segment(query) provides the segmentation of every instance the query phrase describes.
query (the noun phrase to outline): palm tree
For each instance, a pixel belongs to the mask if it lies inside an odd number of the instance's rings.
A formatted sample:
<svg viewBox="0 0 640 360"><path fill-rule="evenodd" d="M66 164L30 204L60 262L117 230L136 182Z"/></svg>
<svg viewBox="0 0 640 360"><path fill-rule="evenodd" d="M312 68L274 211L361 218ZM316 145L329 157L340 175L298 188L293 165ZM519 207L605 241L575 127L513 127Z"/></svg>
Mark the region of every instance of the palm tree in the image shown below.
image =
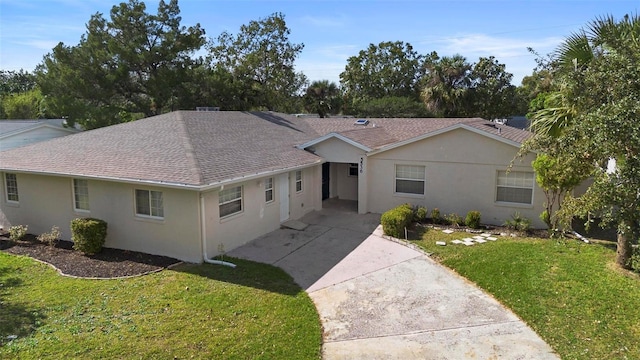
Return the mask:
<svg viewBox="0 0 640 360"><path fill-rule="evenodd" d="M315 81L308 87L304 96L305 106L308 111L318 113L319 117L323 118L333 110L335 111L338 104L337 102L340 91L336 84L327 80L323 80L319 81Z"/></svg>
<svg viewBox="0 0 640 360"><path fill-rule="evenodd" d="M427 74L425 75L426 83L421 95L427 109L441 116L450 117L463 116L465 112L464 102L467 91L470 85L470 78L471 66L462 55L455 55L451 57L438 58L437 56L432 60L425 62L425 66L427 70Z"/></svg>
<svg viewBox="0 0 640 360"><path fill-rule="evenodd" d="M587 28L572 34L558 47L554 53L556 64L555 72L556 84L559 90L550 94L546 101L548 106L532 114L532 123L531 128L533 132L549 135L556 138L560 136L562 130L570 126L577 113L576 106L571 95L571 89L567 89L567 82L563 77L574 77L579 76L589 69L590 64L598 58L609 54L619 41L623 39L630 39L637 44L640 39L640 19L637 15L631 16L625 15L624 19L618 23L612 16L600 17L588 24Z"/></svg>
<svg viewBox="0 0 640 360"><path fill-rule="evenodd" d="M624 268L630 268L631 240L640 236L640 194L638 190L640 175L636 168L640 165L640 135L637 123L639 89L637 85L640 57L640 16L626 16L618 22L611 16L598 17L578 33L571 35L558 48L555 54L558 64L555 75L561 86L551 106L538 112L534 118L533 128L543 134L559 137L572 134L581 136L572 147L578 148L582 142L585 148L577 151L590 154L593 162L600 164L594 183L566 215L596 211L602 214L603 219L618 222L617 263ZM605 172L604 165L611 158L615 159L617 164L614 172Z"/></svg>

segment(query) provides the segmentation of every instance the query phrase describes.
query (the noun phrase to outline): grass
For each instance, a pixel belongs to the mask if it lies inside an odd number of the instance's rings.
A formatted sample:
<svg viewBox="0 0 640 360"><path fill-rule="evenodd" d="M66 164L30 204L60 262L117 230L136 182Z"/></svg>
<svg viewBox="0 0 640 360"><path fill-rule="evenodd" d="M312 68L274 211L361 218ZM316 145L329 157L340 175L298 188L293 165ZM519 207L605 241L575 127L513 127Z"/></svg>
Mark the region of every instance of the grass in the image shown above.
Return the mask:
<svg viewBox="0 0 640 360"><path fill-rule="evenodd" d="M311 300L283 270L267 265L233 259L238 266L235 270L224 266L185 264L176 268L141 277L118 280L87 280L62 277L49 267L27 258L0 253L0 358L41 359L157 358L292 359L319 359L322 339L319 318ZM11 335L18 335L14 341Z"/></svg>
<svg viewBox="0 0 640 360"><path fill-rule="evenodd" d="M533 238L501 238L497 241L474 246L452 245L447 241L467 237L467 233L445 234L437 230L428 230L421 235L422 239L414 242L432 255L437 260L478 285L512 310L530 326L564 359L640 359L640 276L618 270L614 265L615 247L600 244L587 244L574 240L557 240ZM446 241L448 246L437 246L435 241Z"/></svg>

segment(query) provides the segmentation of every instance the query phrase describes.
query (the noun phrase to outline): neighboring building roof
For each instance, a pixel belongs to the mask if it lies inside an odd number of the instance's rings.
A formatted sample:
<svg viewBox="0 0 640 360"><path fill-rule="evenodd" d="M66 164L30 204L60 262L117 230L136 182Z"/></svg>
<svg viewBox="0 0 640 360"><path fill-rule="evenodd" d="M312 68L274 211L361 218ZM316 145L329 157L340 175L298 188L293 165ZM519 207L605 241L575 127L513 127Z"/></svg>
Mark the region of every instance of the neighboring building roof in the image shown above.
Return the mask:
<svg viewBox="0 0 640 360"><path fill-rule="evenodd" d="M241 112L221 111L213 112L178 111L157 116L85 132L19 148L0 152L0 168L7 170L137 181L201 188L205 186L267 173L308 166L323 161L318 156L295 147L333 133L373 150L381 149L392 144L409 140L433 132L461 124L477 129L491 136L518 143L530 136L529 132L507 127L498 127L490 122L479 118L461 119L390 119L370 119L368 126L354 125L354 118L310 118L266 112Z"/></svg>
<svg viewBox="0 0 640 360"><path fill-rule="evenodd" d="M53 127L62 129L71 132L77 132L78 130L71 128L64 127L65 119L33 119L31 120L0 120L0 138L11 136L15 134L23 132L45 126Z"/></svg>
<svg viewBox="0 0 640 360"><path fill-rule="evenodd" d="M530 120L528 119L524 116L512 116L506 120L506 125L520 129L527 130L528 130L531 124Z"/></svg>

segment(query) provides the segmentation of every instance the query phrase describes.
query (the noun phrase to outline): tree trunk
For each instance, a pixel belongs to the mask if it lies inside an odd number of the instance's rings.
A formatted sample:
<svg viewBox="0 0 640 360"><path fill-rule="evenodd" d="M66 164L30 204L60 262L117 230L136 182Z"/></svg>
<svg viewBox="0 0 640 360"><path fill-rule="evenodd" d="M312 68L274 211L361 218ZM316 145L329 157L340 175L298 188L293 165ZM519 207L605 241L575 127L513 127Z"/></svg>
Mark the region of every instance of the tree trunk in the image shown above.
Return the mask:
<svg viewBox="0 0 640 360"><path fill-rule="evenodd" d="M632 252L632 248L631 243L629 239L629 233L627 225L625 221L622 221L619 226L619 229L617 237L617 244L616 263L621 267L625 269L631 270L631 263L630 261Z"/></svg>

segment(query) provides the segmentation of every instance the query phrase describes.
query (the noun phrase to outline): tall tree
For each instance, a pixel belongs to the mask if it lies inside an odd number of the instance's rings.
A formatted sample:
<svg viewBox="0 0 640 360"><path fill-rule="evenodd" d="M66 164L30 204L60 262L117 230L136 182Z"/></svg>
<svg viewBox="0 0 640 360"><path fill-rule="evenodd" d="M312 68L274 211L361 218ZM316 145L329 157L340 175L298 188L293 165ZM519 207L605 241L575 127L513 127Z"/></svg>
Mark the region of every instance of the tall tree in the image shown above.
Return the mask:
<svg viewBox="0 0 640 360"><path fill-rule="evenodd" d="M386 97L406 97L418 99L419 91L419 84L424 72L422 64L423 56L414 51L411 44L397 41L395 42L382 42L377 45L370 44L366 50L361 50L358 55L348 58L345 70L340 75L340 81L347 98L355 101L375 99Z"/></svg>
<svg viewBox="0 0 640 360"><path fill-rule="evenodd" d="M24 117L25 112L29 114L39 113L38 109L41 98L40 92L36 93L40 95L40 99L37 101L26 100L27 97L21 95L37 88L35 75L22 69L18 71L0 70L0 118L20 118L22 119L31 117ZM15 110L22 107L18 114ZM35 102L38 106L32 107ZM30 109L24 110L25 106ZM9 108L4 107L9 105ZM36 94L34 91L32 95Z"/></svg>
<svg viewBox="0 0 640 360"><path fill-rule="evenodd" d="M438 116L451 117L456 117L465 116L467 112L467 92L471 84L471 75L472 67L462 55L446 56L441 58L434 52L432 52L425 63L425 67L427 71L421 95L424 102L428 110L434 113Z"/></svg>
<svg viewBox="0 0 640 360"><path fill-rule="evenodd" d="M9 119L37 119L46 117L46 112L42 95L39 89L36 88L25 92L16 93L5 96L1 100L2 109L6 118Z"/></svg>
<svg viewBox="0 0 640 360"><path fill-rule="evenodd" d="M39 86L48 98L48 107L59 116L67 116L70 123L78 122L86 128L95 128L133 119L142 116L149 116L175 109L182 105L179 100L181 93L189 87L192 69L199 66L199 62L190 58L205 42L204 33L199 24L187 28L180 25L181 19L177 0L160 1L156 15L147 13L145 4L137 0L130 1L111 8L109 21L100 12L93 15L87 25L87 32L82 36L79 45L70 46L60 43L44 59L37 69Z"/></svg>
<svg viewBox="0 0 640 360"><path fill-rule="evenodd" d="M34 74L22 69L18 71L0 70L0 97L10 94L26 92L35 88L36 86L36 78Z"/></svg>
<svg viewBox="0 0 640 360"><path fill-rule="evenodd" d="M491 120L498 118L504 118L515 114L518 109L518 99L515 86L511 84L513 75L507 72L505 64L501 64L492 56L488 58L481 57L478 62L474 65L470 75L471 79L471 84L470 86L467 115L480 117Z"/></svg>
<svg viewBox="0 0 640 360"><path fill-rule="evenodd" d="M290 30L287 26L283 14L275 13L266 18L256 21L252 21L247 25L242 25L238 34L234 35L224 32L208 44L211 67L217 69L218 73L225 72L231 76L231 81L240 86L235 88L241 98L247 98L249 108L265 108L269 110L286 111L292 108L295 97L301 93L307 82L305 74L295 72L294 62L305 45L293 43L289 40Z"/></svg>
<svg viewBox="0 0 640 360"><path fill-rule="evenodd" d="M308 111L317 113L321 119L330 114L335 114L339 113L341 103L340 90L336 84L327 80L323 80L319 81L315 81L308 87L304 96L305 107Z"/></svg>
<svg viewBox="0 0 640 360"><path fill-rule="evenodd" d="M624 268L630 268L631 244L640 238L640 158L640 82L640 37L640 16L625 16L620 22L609 16L598 18L587 25L586 29L566 40L560 48L559 56L567 55L566 61L561 61L567 70L559 74L567 87L562 90L570 104L576 110L572 122L564 131L580 139L574 145L577 151L589 154L597 165L593 175L594 182L583 196L566 200L563 211L567 219L574 215L600 214L603 225L614 223L618 228L617 263ZM615 159L616 165L613 170L607 167L608 159Z"/></svg>

